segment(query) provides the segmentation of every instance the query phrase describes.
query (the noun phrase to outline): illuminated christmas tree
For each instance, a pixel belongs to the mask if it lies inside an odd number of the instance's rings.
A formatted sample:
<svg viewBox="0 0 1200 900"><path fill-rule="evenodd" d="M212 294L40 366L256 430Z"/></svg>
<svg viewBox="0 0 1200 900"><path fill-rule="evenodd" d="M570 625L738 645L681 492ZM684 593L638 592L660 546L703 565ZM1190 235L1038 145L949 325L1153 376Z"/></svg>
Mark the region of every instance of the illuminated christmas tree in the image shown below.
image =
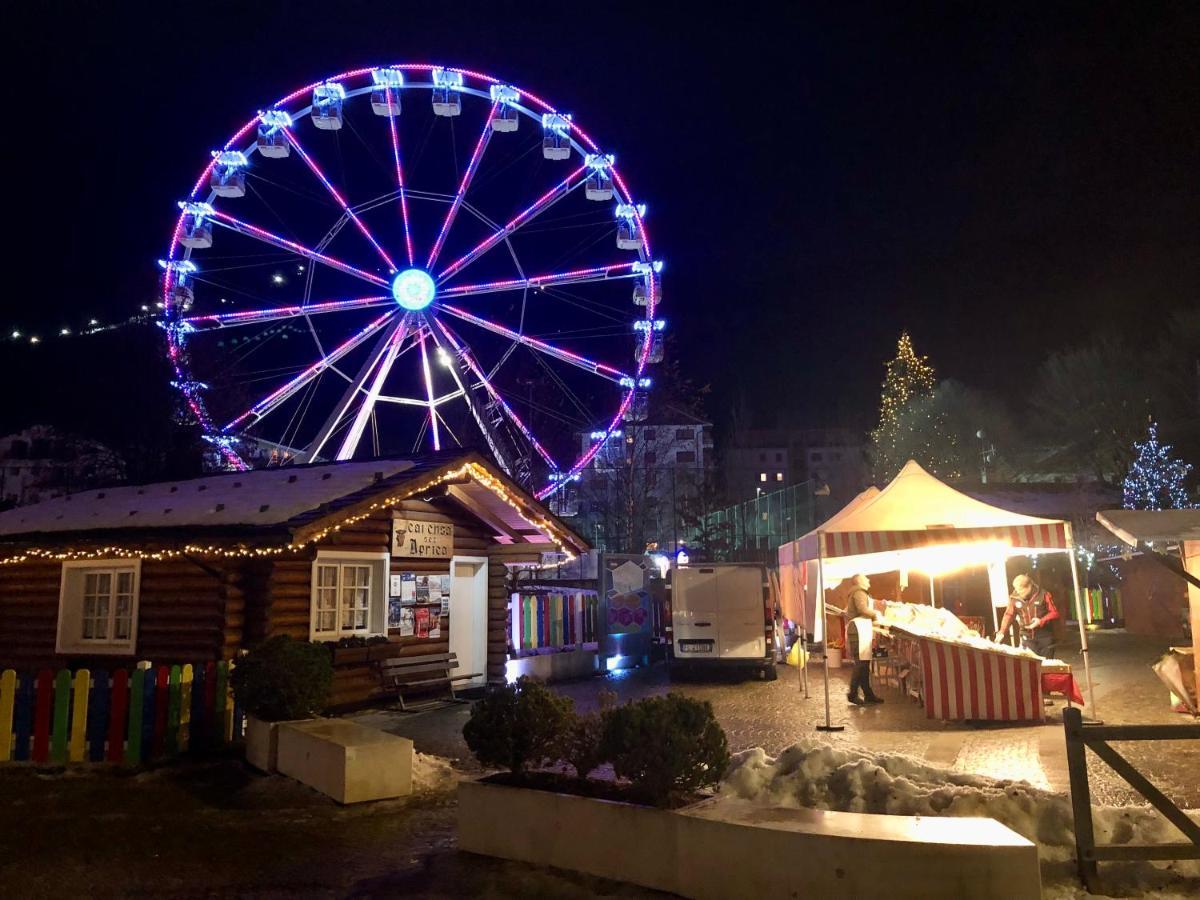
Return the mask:
<svg viewBox="0 0 1200 900"><path fill-rule="evenodd" d="M902 440L900 412L913 401L930 396L934 388L934 370L925 357L918 357L906 330L899 338L896 357L887 363L886 374L882 387L879 425L871 434L873 445L873 457L876 479L885 480L894 475L907 460L896 458L900 444L911 446L911 440Z"/></svg>
<svg viewBox="0 0 1200 900"><path fill-rule="evenodd" d="M1133 443L1136 456L1123 483L1124 507L1132 509L1144 509L1153 510L1187 508L1190 504L1184 482L1193 466L1171 456L1171 445L1160 444L1157 432L1157 423L1150 422L1146 440Z"/></svg>

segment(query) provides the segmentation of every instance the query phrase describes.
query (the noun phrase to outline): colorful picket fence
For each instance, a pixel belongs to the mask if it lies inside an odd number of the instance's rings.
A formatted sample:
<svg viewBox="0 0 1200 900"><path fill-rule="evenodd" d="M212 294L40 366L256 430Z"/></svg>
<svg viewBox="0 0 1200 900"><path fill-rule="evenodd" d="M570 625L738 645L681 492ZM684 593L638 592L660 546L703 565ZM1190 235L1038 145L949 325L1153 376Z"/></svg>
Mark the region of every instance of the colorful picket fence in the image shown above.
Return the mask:
<svg viewBox="0 0 1200 900"><path fill-rule="evenodd" d="M203 753L221 747L242 734L243 717L232 697L229 682L230 663L211 662L168 666L143 663L133 670L46 670L22 674L10 669L0 673L0 763L15 761L57 765L69 763L102 762L135 765L188 752Z"/></svg>
<svg viewBox="0 0 1200 900"><path fill-rule="evenodd" d="M546 592L512 594L510 605L511 645L518 650L531 650L581 645L597 641L598 595L592 591L555 590Z"/></svg>

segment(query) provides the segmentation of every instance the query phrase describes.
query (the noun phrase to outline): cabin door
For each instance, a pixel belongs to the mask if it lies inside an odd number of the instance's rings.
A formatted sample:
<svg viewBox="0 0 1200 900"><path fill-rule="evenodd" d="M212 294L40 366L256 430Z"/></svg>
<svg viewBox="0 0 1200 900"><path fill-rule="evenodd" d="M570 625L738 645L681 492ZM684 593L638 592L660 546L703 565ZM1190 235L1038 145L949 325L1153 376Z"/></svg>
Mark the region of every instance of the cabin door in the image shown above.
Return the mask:
<svg viewBox="0 0 1200 900"><path fill-rule="evenodd" d="M479 676L468 681L457 682L456 687L482 686L486 683L487 660L487 559L483 557L456 557L451 558L451 586L449 610L449 651L457 655L458 666L451 674L459 675L474 674Z"/></svg>

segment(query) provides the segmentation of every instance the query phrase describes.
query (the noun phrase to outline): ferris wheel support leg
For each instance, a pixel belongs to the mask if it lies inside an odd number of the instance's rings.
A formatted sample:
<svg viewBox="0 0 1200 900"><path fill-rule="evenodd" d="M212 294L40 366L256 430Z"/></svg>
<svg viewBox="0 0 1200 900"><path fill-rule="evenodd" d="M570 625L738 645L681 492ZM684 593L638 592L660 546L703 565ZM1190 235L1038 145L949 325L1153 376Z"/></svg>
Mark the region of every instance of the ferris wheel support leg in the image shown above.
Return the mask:
<svg viewBox="0 0 1200 900"><path fill-rule="evenodd" d="M393 328L385 332L376 343L353 380L323 424L313 441L305 451L305 462L315 462L338 428L342 424L371 374L383 359L389 349L390 341L396 330L403 328L403 320Z"/></svg>
<svg viewBox="0 0 1200 900"><path fill-rule="evenodd" d="M281 387L277 389L257 404L228 423L223 430L227 432L240 428L249 419L253 420L250 424L257 422L340 359L375 333L395 314L389 312L371 322L364 328Z"/></svg>
<svg viewBox="0 0 1200 900"><path fill-rule="evenodd" d="M431 318L432 325L430 333L436 345L446 353L447 367L463 396L473 420L501 468L511 477L515 477L515 467L507 449L503 448L493 429L489 427L478 399L469 388L462 365L471 366L471 360L452 338L443 324L437 318Z"/></svg>
<svg viewBox="0 0 1200 900"><path fill-rule="evenodd" d="M428 415L433 446L433 450L437 451L441 449L435 398L432 385L432 376L428 358L425 334L423 330L419 336L421 358L425 385L428 399Z"/></svg>
<svg viewBox="0 0 1200 900"><path fill-rule="evenodd" d="M371 385L356 414L353 422L337 453L337 458L340 462L352 458L375 406L383 386L408 333L408 320L406 316L393 331L383 358L376 370Z"/></svg>

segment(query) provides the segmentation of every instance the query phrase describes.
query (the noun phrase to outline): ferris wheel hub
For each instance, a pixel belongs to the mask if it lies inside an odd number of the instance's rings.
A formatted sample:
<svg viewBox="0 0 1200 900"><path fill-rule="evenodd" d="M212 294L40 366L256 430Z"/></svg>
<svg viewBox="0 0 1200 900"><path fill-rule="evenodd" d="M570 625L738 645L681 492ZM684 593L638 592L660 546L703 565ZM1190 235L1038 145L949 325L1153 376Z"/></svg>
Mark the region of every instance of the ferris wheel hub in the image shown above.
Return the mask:
<svg viewBox="0 0 1200 900"><path fill-rule="evenodd" d="M424 269L410 268L398 273L393 280L391 288L393 298L402 308L412 311L420 311L429 306L436 294L436 286L432 277Z"/></svg>

